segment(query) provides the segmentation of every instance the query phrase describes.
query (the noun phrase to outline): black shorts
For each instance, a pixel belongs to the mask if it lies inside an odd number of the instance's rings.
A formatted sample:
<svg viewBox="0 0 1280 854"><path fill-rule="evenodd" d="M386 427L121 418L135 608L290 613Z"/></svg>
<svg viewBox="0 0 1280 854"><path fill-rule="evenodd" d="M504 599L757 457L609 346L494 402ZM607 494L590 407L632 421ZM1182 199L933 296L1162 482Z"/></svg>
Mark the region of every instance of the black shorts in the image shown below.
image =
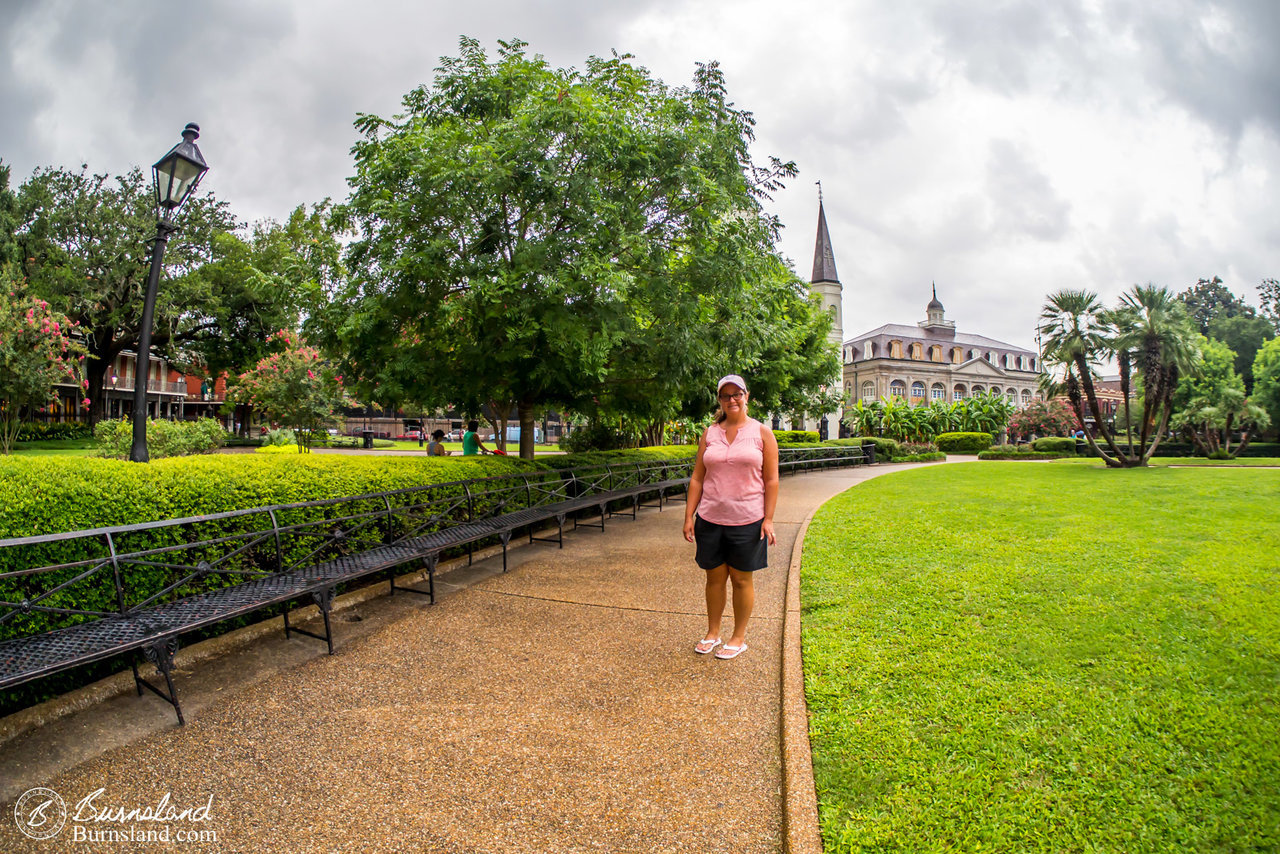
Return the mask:
<svg viewBox="0 0 1280 854"><path fill-rule="evenodd" d="M723 564L740 571L753 572L767 567L767 540L761 537L762 520L745 525L733 526L716 524L695 516L694 533L696 545L695 561L704 570L714 569Z"/></svg>

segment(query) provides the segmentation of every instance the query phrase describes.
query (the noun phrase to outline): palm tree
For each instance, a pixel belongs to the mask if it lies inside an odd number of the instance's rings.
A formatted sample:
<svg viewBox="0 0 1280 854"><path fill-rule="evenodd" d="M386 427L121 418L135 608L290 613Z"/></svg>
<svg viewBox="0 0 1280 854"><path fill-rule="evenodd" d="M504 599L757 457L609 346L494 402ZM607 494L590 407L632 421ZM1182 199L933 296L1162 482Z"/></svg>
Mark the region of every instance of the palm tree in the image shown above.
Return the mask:
<svg viewBox="0 0 1280 854"><path fill-rule="evenodd" d="M1039 331L1043 338L1043 358L1046 363L1063 368L1062 385L1080 423L1086 423L1086 403L1097 429L1109 446L1111 455L1102 451L1089 431L1085 430L1085 436L1093 452L1111 466L1122 466L1121 453L1103 419L1094 384L1094 364L1111 351L1109 315L1094 293L1083 290L1064 289L1050 295L1042 310Z"/></svg>
<svg viewBox="0 0 1280 854"><path fill-rule="evenodd" d="M1131 430L1129 412L1129 379L1135 357L1144 388L1139 444L1138 465L1145 465L1160 443L1167 429L1173 406L1173 396L1180 376L1195 369L1200 358L1197 334L1180 301L1166 288L1150 284L1134 287L1122 297L1120 306L1108 317L1116 332L1112 344L1121 372L1121 389L1125 396L1126 429ZM1130 433L1129 458L1133 458L1132 438Z"/></svg>

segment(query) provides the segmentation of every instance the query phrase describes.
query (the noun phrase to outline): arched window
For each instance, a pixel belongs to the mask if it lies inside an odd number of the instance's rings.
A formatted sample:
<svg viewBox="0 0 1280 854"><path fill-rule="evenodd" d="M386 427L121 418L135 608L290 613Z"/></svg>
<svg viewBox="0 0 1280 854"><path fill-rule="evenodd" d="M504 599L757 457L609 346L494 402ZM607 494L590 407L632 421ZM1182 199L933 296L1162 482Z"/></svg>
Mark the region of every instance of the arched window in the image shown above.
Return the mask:
<svg viewBox="0 0 1280 854"><path fill-rule="evenodd" d="M1018 401L1017 391L1013 388L1008 388L1006 395L1009 403L1016 406Z"/></svg>
<svg viewBox="0 0 1280 854"><path fill-rule="evenodd" d="M977 395L985 393L985 388L981 385L974 385L971 391L972 395Z"/></svg>
<svg viewBox="0 0 1280 854"><path fill-rule="evenodd" d="M939 345L934 345L930 347L930 361L937 362L942 362L943 358L942 353L942 347Z"/></svg>
<svg viewBox="0 0 1280 854"><path fill-rule="evenodd" d="M965 384L955 384L953 391L953 400L961 400L966 398L967 394L967 390Z"/></svg>
<svg viewBox="0 0 1280 854"><path fill-rule="evenodd" d="M1001 394L1001 387L997 386L992 386L990 390L992 394L997 395Z"/></svg>
<svg viewBox="0 0 1280 854"><path fill-rule="evenodd" d="M869 381L864 381L861 385L861 397L864 403L870 403L874 402L876 397L875 392L875 386L873 382Z"/></svg>
<svg viewBox="0 0 1280 854"><path fill-rule="evenodd" d="M913 402L921 401L925 396L925 383L918 381L912 383L911 388L911 398Z"/></svg>
<svg viewBox="0 0 1280 854"><path fill-rule="evenodd" d="M905 399L906 397L906 386L904 381L900 380L893 380L890 385L890 395Z"/></svg>
<svg viewBox="0 0 1280 854"><path fill-rule="evenodd" d="M931 400L945 400L945 387L940 383L935 383L931 386L930 393Z"/></svg>
<svg viewBox="0 0 1280 854"><path fill-rule="evenodd" d="M1021 393L1021 401L1023 406L1027 405L1031 402L1032 396L1032 392L1028 389L1023 389Z"/></svg>
<svg viewBox="0 0 1280 854"><path fill-rule="evenodd" d="M901 359L902 357L902 341L894 339L890 343L890 352L889 354L890 358Z"/></svg>

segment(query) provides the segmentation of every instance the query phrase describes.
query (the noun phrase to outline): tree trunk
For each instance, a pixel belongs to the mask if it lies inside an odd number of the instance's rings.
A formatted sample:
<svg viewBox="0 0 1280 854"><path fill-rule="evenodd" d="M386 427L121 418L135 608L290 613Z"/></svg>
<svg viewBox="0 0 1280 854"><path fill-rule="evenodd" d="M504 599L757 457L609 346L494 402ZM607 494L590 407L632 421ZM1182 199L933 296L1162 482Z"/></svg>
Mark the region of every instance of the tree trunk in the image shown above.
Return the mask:
<svg viewBox="0 0 1280 854"><path fill-rule="evenodd" d="M521 459L533 460L535 456L535 409L532 401L522 400L517 403L517 409L520 428L519 453Z"/></svg>

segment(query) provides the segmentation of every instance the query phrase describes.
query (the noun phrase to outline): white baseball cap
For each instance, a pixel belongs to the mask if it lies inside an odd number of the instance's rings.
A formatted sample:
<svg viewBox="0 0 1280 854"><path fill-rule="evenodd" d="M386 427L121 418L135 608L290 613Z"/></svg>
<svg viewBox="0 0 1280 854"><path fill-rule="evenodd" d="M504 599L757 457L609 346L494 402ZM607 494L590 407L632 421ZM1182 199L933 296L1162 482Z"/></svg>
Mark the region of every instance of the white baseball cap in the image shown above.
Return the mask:
<svg viewBox="0 0 1280 854"><path fill-rule="evenodd" d="M717 385L717 395L720 391L726 384L735 384L745 392L748 391L745 381L740 375L726 375L720 379Z"/></svg>

